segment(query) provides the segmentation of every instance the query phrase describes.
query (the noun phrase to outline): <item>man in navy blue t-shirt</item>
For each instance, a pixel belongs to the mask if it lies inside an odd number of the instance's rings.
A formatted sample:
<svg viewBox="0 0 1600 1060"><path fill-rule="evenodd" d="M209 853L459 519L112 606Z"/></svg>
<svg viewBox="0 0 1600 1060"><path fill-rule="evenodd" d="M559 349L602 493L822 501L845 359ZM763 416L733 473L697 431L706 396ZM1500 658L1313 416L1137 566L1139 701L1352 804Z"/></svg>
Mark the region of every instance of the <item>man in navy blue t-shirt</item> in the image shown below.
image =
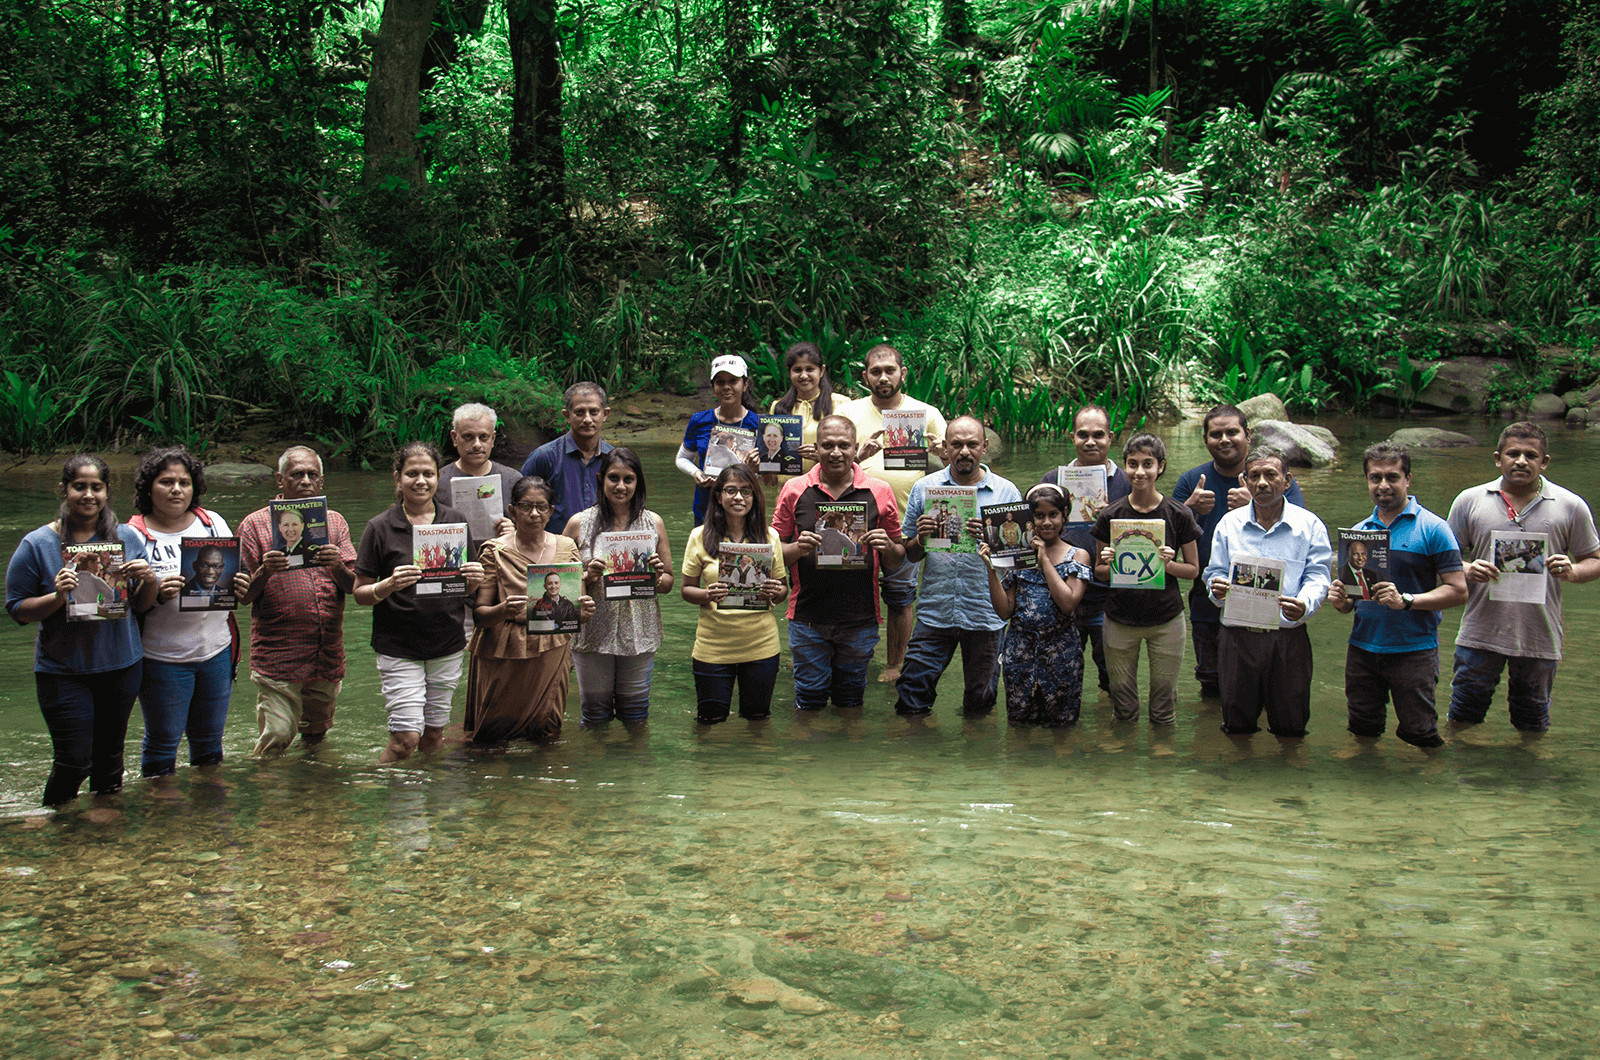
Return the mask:
<svg viewBox="0 0 1600 1060"><path fill-rule="evenodd" d="M1219 405L1208 412L1203 421L1204 442L1213 460L1185 472L1177 481L1171 493L1172 500L1188 505L1199 525L1198 562L1202 573L1210 562L1213 537L1218 523L1229 511L1251 503L1251 493L1241 485L1246 456L1252 445L1245 414L1234 405ZM1203 577L1195 579L1189 594L1191 637L1195 653L1195 673L1203 697L1218 698L1217 641L1222 611L1211 600ZM1284 496L1285 502L1305 507L1303 495L1298 481L1293 481Z"/></svg>
<svg viewBox="0 0 1600 1060"><path fill-rule="evenodd" d="M1371 516L1351 529L1388 532L1387 567L1370 587L1371 599L1355 599L1341 581L1333 582L1328 601L1339 613L1356 613L1345 668L1349 731L1358 737L1375 738L1385 732L1387 705L1393 699L1398 738L1422 748L1440 747L1434 695L1439 678L1438 633L1442 610L1463 605L1468 595L1460 548L1448 523L1410 497L1410 457L1405 445L1383 441L1365 450L1363 465L1369 492L1376 506Z"/></svg>

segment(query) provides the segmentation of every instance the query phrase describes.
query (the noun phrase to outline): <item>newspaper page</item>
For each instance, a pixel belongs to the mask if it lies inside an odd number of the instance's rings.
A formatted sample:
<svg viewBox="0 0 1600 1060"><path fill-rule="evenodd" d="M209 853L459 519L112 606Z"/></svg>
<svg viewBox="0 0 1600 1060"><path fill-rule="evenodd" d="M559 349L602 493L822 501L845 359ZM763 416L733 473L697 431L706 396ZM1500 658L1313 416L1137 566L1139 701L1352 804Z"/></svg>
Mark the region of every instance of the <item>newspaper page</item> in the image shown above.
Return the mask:
<svg viewBox="0 0 1600 1060"><path fill-rule="evenodd" d="M1228 624L1260 628L1279 629L1282 616L1279 602L1286 565L1284 561L1246 555L1233 557L1229 591L1224 601L1223 618Z"/></svg>
<svg viewBox="0 0 1600 1060"><path fill-rule="evenodd" d="M489 541L497 536L495 528L498 520L505 515L506 499L501 496L502 483L499 475L454 478L450 483L451 491L450 506L466 515L472 538L481 541Z"/></svg>
<svg viewBox="0 0 1600 1060"><path fill-rule="evenodd" d="M1497 581L1489 583L1490 599L1499 602L1546 604L1548 590L1546 562L1548 554L1548 534L1508 531L1494 531L1491 536L1491 549L1493 562L1500 573Z"/></svg>

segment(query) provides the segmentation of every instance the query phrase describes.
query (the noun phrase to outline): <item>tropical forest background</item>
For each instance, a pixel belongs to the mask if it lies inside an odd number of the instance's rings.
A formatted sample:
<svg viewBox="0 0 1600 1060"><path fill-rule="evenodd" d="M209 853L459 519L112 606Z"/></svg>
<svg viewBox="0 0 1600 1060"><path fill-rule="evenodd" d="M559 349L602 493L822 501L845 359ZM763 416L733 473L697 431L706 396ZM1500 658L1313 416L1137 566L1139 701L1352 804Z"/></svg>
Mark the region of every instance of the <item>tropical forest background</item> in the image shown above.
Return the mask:
<svg viewBox="0 0 1600 1060"><path fill-rule="evenodd" d="M529 422L552 424L561 386L588 377L618 389L688 390L710 355L745 353L766 399L785 386L776 355L798 337L821 343L835 378L853 377L867 344L887 336L907 354L912 394L984 416L1003 434L1053 433L1086 395L1128 412L1158 409L1183 387L1201 401L1274 391L1301 410L1407 408L1434 361L1473 352L1513 358L1522 370L1497 384L1500 403L1600 375L1600 5L1572 0L920 0L381 0L77 0L0 0L0 448L177 441L202 449L261 417L357 460L443 429L449 407L476 398Z"/></svg>

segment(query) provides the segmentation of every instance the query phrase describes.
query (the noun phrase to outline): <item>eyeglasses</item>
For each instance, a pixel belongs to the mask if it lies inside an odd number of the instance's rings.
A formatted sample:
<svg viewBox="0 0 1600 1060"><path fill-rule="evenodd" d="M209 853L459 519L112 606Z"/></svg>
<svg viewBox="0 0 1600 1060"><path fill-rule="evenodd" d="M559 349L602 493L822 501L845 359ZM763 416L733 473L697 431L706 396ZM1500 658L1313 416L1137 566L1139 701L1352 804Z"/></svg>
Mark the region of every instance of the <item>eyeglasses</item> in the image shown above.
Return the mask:
<svg viewBox="0 0 1600 1060"><path fill-rule="evenodd" d="M739 487L724 487L719 491L723 497L736 498L749 498L754 496L754 490L751 488Z"/></svg>
<svg viewBox="0 0 1600 1060"><path fill-rule="evenodd" d="M511 506L523 515L543 514L547 514L551 511L551 507L546 504L519 503Z"/></svg>

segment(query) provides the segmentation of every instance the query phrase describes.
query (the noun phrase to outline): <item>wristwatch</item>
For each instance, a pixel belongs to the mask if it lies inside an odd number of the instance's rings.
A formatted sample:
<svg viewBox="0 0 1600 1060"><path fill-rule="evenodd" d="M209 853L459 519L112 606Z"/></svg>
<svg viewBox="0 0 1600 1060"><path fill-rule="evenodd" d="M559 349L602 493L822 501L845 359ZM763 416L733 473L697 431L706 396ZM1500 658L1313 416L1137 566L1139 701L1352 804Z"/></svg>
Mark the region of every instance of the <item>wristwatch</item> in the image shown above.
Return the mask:
<svg viewBox="0 0 1600 1060"><path fill-rule="evenodd" d="M1415 600L1415 596L1408 592L1402 592L1401 597L1405 610L1412 610Z"/></svg>

